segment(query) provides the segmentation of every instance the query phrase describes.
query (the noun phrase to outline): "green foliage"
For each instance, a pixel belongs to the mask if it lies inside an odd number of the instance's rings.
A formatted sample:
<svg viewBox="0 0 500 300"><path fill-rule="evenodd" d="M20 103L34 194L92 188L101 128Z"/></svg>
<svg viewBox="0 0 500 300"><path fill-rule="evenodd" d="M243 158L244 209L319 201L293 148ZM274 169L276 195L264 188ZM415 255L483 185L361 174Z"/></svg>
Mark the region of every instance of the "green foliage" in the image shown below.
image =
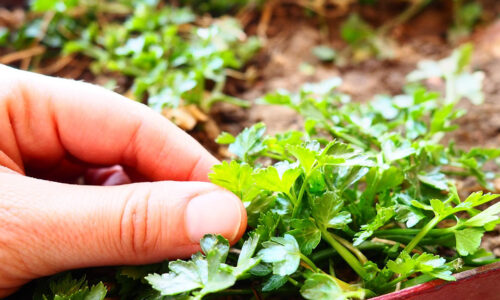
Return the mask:
<svg viewBox="0 0 500 300"><path fill-rule="evenodd" d="M198 11L205 13L209 13L215 16L232 12L237 12L237 10L242 8L245 6L260 6L265 2L262 0L201 0L181 0L182 5L189 5Z"/></svg>
<svg viewBox="0 0 500 300"><path fill-rule="evenodd" d="M304 119L304 130L267 136L264 124L257 124L234 136L224 133L217 139L235 155L233 161L214 166L210 179L215 183L231 191L243 200L249 216L249 227L244 239L231 248L224 238L208 234L200 241L203 253L197 253L189 260L169 261L168 270L155 270L150 274L135 277L148 299L200 299L207 295L268 293L301 295L307 299L363 299L395 290L399 285L408 286L437 278L454 281L453 272L495 261L479 246L483 235L499 223L500 204L494 204L481 211L480 206L490 203L500 195L477 191L461 200L455 182L462 178L473 178L486 189L491 188L490 175L483 170L486 163L500 157L500 150L476 148L467 151L458 149L454 142L442 143L443 136L456 128L452 122L462 115L457 105L458 100L465 97L476 102L479 91L478 82L465 93L458 82L465 76L472 76L467 67L472 49L466 44L443 61L422 63L418 70L408 76L410 81L403 94L394 96L377 96L369 103L351 103L348 96L335 90L341 83L340 79L305 85L296 93L281 91L262 97L261 102L286 106L297 111ZM447 88L444 95L426 89L418 80L436 76L442 78Z"/></svg>
<svg viewBox="0 0 500 300"><path fill-rule="evenodd" d="M449 34L448 38L453 42L459 41L459 40L464 38L471 33L483 14L483 9L480 3L474 1L454 0L453 3L453 8L454 24L449 30L448 34Z"/></svg>
<svg viewBox="0 0 500 300"><path fill-rule="evenodd" d="M410 255L403 251L401 256L394 261L388 261L387 265L388 269L401 276L396 280L398 281L402 280L399 278L406 278L415 273L420 273L430 275L433 277L443 279L443 280L454 281L455 277L451 276L453 268L445 264L446 260L439 256L427 253Z"/></svg>
<svg viewBox="0 0 500 300"><path fill-rule="evenodd" d="M35 12L50 12L54 13L44 34L44 23L41 17L36 18L19 30L9 34L10 44L18 48L26 48L38 39L51 50L45 55L80 53L92 59L91 70L96 75L122 74L132 79L132 84L128 95L139 101L147 101L149 106L160 112L166 107L176 107L180 105L195 104L207 111L214 102L225 101L240 105L248 105L242 101L224 94L223 89L227 78L226 69L240 69L260 47L260 43L256 37L247 37L235 18L221 18L206 27L200 27L193 24L197 16L188 8L179 8L167 5L159 5L157 1L137 1L123 0L118 2L65 0L53 1L36 0L31 2L31 9ZM0 33L0 44L6 44L4 34ZM105 15L110 21L104 22L100 16ZM79 18L71 17L79 10Z"/></svg>
<svg viewBox="0 0 500 300"><path fill-rule="evenodd" d="M248 271L259 262L259 258L252 258L257 245L258 236L254 236L246 241L242 248L241 254L236 267L225 264L229 249L229 243L222 236L206 235L200 242L203 251L205 255L198 253L193 256L191 261L186 261L178 260L169 263L169 273L159 274L150 274L144 278L152 285L152 287L160 292L162 296L167 296L183 294L180 298L201 299L206 295L212 293L225 289L233 285L238 277ZM187 296L190 292L192 296Z"/></svg>
<svg viewBox="0 0 500 300"><path fill-rule="evenodd" d="M365 296L363 291L343 291L342 289L332 277L325 274L321 274L315 273L308 277L300 291L302 296L306 299L314 300L319 299L317 300L337 299L341 300L354 299L364 299Z"/></svg>
<svg viewBox="0 0 500 300"><path fill-rule="evenodd" d="M361 298L390 291L400 283L411 285L415 276L420 282L434 278L454 280L452 273L460 270L463 264L481 253L480 244L484 232L492 230L499 221L500 206L496 204L481 212L476 208L495 199L499 195L473 193L463 201L459 198L455 185L455 173L463 177L475 177L486 189L490 186L483 168L485 163L498 157L500 153L493 149L458 150L452 141L449 145L439 143L445 133L454 129L452 122L462 114L455 106L460 98L467 98L475 102L480 91L478 85L466 92L459 88L461 76L475 76L466 70L472 48L467 44L453 53L451 57L438 62L426 62L408 77L413 82L405 88L405 94L394 96L379 96L367 104L351 103L348 96L335 91L342 81L334 79L321 83L305 85L296 95L284 90L264 96L259 102L289 106L305 118L305 131L266 137L264 124L256 124L235 137L225 133L218 139L236 155L235 160L215 167L210 177L215 182L233 191L246 202L252 226L260 236L258 256L262 262L246 275L262 282L262 292L296 289L307 299L340 299ZM416 81L435 76L445 79L447 89L444 97L423 87ZM358 285L348 284L333 274L339 261L359 275ZM391 241L395 246L378 248L372 237ZM454 225L437 228L442 220L455 220ZM443 247L451 249L446 255L438 250ZM377 247L375 252L362 250ZM457 172L447 172L451 168Z"/></svg>
<svg viewBox="0 0 500 300"><path fill-rule="evenodd" d="M369 24L362 19L362 17L355 13L352 13L342 24L340 30L341 38L347 43L348 47L343 52L344 55L343 60L352 60L354 63L363 61L369 58L374 57L381 59L388 58L393 56L392 47L387 38L380 33Z"/></svg>
<svg viewBox="0 0 500 300"><path fill-rule="evenodd" d="M48 290L46 285L43 287L47 290L40 291L34 295L34 299L47 300L103 300L107 294L107 290L103 283L101 282L95 285L89 286L84 277L77 279L72 278L71 274L68 273L64 275L56 277L48 283Z"/></svg>
<svg viewBox="0 0 500 300"><path fill-rule="evenodd" d="M273 267L273 274L283 276L290 275L294 273L299 266L301 253L297 242L294 237L286 233L283 237L272 237L269 242L268 240L262 244L264 248L258 253L264 263L271 263Z"/></svg>

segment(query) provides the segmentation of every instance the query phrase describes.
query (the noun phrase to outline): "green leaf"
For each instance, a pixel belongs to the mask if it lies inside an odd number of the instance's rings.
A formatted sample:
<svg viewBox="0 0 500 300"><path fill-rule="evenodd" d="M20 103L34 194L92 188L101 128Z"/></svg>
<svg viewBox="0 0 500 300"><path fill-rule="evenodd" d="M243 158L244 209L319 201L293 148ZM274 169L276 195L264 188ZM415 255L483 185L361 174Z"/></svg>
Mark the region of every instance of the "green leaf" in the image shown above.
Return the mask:
<svg viewBox="0 0 500 300"><path fill-rule="evenodd" d="M266 212L275 207L277 200L278 196L272 194L262 193L257 195L254 199L252 199L250 203L247 202L246 209L247 213L248 225L253 228L256 228L259 223L259 219L263 218L263 213L261 212Z"/></svg>
<svg viewBox="0 0 500 300"><path fill-rule="evenodd" d="M467 228L465 229L456 231L455 233L457 252L462 256L472 255L479 249L482 237L484 233L484 230L479 228Z"/></svg>
<svg viewBox="0 0 500 300"><path fill-rule="evenodd" d="M259 224L256 229L255 232L260 236L260 240L263 241L268 241L271 237L275 236L275 232L279 224L280 220L280 216L277 214L271 211L266 211L268 212L263 212L260 218L259 219Z"/></svg>
<svg viewBox="0 0 500 300"><path fill-rule="evenodd" d="M308 145L296 146L291 146L288 150L299 162L305 174L310 174L313 167L317 160L316 157L318 153L317 152L319 145L313 144Z"/></svg>
<svg viewBox="0 0 500 300"><path fill-rule="evenodd" d="M335 141L330 141L325 147L322 151L321 154L322 156L326 156L330 155L338 158L342 158L347 159L360 154L362 152L359 150L355 149L349 145L341 142Z"/></svg>
<svg viewBox="0 0 500 300"><path fill-rule="evenodd" d="M293 107L292 95L286 90L282 89L278 89L278 90L272 93L269 93L258 99L257 103L263 103L279 105L284 105L288 106Z"/></svg>
<svg viewBox="0 0 500 300"><path fill-rule="evenodd" d="M230 144L235 142L235 137L229 133L225 132L223 132L216 138L216 142L219 144Z"/></svg>
<svg viewBox="0 0 500 300"><path fill-rule="evenodd" d="M317 247L321 240L321 231L317 227L311 220L303 219L295 219L297 220L292 220L291 224L294 229L287 233L293 235L300 246L301 252L306 255L310 255L315 248Z"/></svg>
<svg viewBox="0 0 500 300"><path fill-rule="evenodd" d="M235 275L237 278L254 267L261 261L258 257L253 257L259 241L259 234L253 234L245 241L242 247L238 258L237 265L235 269Z"/></svg>
<svg viewBox="0 0 500 300"><path fill-rule="evenodd" d="M269 278L264 284L262 288L263 293L264 292L268 292L279 289L281 287L288 281L288 276L273 275L269 277Z"/></svg>
<svg viewBox="0 0 500 300"><path fill-rule="evenodd" d="M428 185L439 190L448 191L448 180L444 174L436 171L434 172L428 173L424 173L417 175L418 179L423 183Z"/></svg>
<svg viewBox="0 0 500 300"><path fill-rule="evenodd" d="M429 253L415 254L411 257L408 253L402 252L400 256L396 260L387 262L387 267L392 271L405 277L407 277L419 272L429 275L435 278L439 278L444 280L451 281L457 280L451 275L452 268L446 264L446 260L436 255L430 254Z"/></svg>
<svg viewBox="0 0 500 300"><path fill-rule="evenodd" d="M446 132L455 129L454 127L450 127L449 122L454 119L452 118L453 114L452 113L454 106L453 102L452 104L445 105L437 110L435 112L433 116L432 117L431 122L430 133Z"/></svg>
<svg viewBox="0 0 500 300"><path fill-rule="evenodd" d="M155 290L160 291L162 296L170 295L174 295L191 291L203 287L203 283L199 275L199 270L197 265L192 261L187 261L177 260L169 263L170 272L162 274L151 274L145 277L145 279Z"/></svg>
<svg viewBox="0 0 500 300"><path fill-rule="evenodd" d="M375 166L374 162L369 159L369 156L365 155L361 155L361 151L356 149L351 146L347 144L335 141L331 141L333 142L328 143L321 153L318 159L321 165L328 165L351 166Z"/></svg>
<svg viewBox="0 0 500 300"><path fill-rule="evenodd" d="M150 274L144 278L152 287L160 292L164 296L175 295L188 292L193 292L193 295L200 298L208 294L223 290L233 285L237 279L234 273L234 268L224 264L229 250L229 244L227 240L220 236L210 235L205 235L200 242L201 247L206 256L204 256L199 253L192 256L192 261L184 261L180 260L169 263L169 273L159 274Z"/></svg>
<svg viewBox="0 0 500 300"><path fill-rule="evenodd" d="M313 198L311 205L312 210L312 214L314 218L318 225L326 228L330 228L341 229L352 221L350 213L346 211L341 211L344 205L343 201L338 194L334 192L328 191L323 194L323 195Z"/></svg>
<svg viewBox="0 0 500 300"><path fill-rule="evenodd" d="M87 294L83 299L88 300L101 300L105 299L106 293L107 295L107 290L103 283L101 282L96 285L92 286Z"/></svg>
<svg viewBox="0 0 500 300"><path fill-rule="evenodd" d="M329 62L333 61L336 57L336 53L335 50L328 46L322 45L321 46L317 46L313 48L312 53L320 60L325 62Z"/></svg>
<svg viewBox="0 0 500 300"><path fill-rule="evenodd" d="M262 243L264 248L259 253L259 255L264 262L273 264L273 273L276 275L284 276L293 274L298 268L300 263L300 252L298 243L293 236L289 234L285 234L284 237L272 237L270 241Z"/></svg>
<svg viewBox="0 0 500 300"><path fill-rule="evenodd" d="M92 286L89 286L84 277L77 279L73 279L70 273L68 273L63 276L58 276L49 282L49 291L41 295L41 299L73 300L103 300L106 296L107 290L102 282Z"/></svg>
<svg viewBox="0 0 500 300"><path fill-rule="evenodd" d="M363 20L362 21L361 17L357 14L352 13L349 17L341 26L341 36L347 43L352 44L358 43L374 35L373 29Z"/></svg>
<svg viewBox="0 0 500 300"><path fill-rule="evenodd" d="M355 239L353 245L358 246L373 234L375 230L376 230L385 225L388 221L392 219L395 214L395 207L377 207L377 213L374 219L369 223L361 226L361 230L355 234Z"/></svg>
<svg viewBox="0 0 500 300"><path fill-rule="evenodd" d="M401 184L404 180L404 175L402 170L394 166L392 166L386 169L380 170L373 168L372 171L367 174L367 181L369 184L369 188L373 190L376 193L391 189ZM375 179L376 172L379 172L378 177L380 178Z"/></svg>
<svg viewBox="0 0 500 300"><path fill-rule="evenodd" d="M265 169L261 170L254 175L254 179L257 186L264 189L271 191L278 192L282 192L288 194L291 188L294 184L297 178L301 175L302 171L295 166L287 162L281 162L275 167L271 166Z"/></svg>
<svg viewBox="0 0 500 300"><path fill-rule="evenodd" d="M214 183L227 189L237 195L241 200L245 202L253 200L258 195L259 191L255 186L252 176L253 170L247 163L239 163L235 161L231 161L230 163L226 162L222 162L222 164L213 166L213 172L208 175L210 180Z"/></svg>
<svg viewBox="0 0 500 300"><path fill-rule="evenodd" d="M325 95L331 92L336 88L340 86L343 80L339 77L333 77L328 79L321 81L317 83L306 83L302 86L301 90L301 94L308 94Z"/></svg>
<svg viewBox="0 0 500 300"><path fill-rule="evenodd" d="M70 8L74 7L78 5L79 0L34 0L30 1L30 6L31 10L37 12L41 12L54 11L63 12Z"/></svg>
<svg viewBox="0 0 500 300"><path fill-rule="evenodd" d="M387 268L393 272L399 274L406 276L406 275L411 274L413 273L416 265L416 262L408 257L401 255L399 258L394 261L391 260L387 262Z"/></svg>
<svg viewBox="0 0 500 300"><path fill-rule="evenodd" d="M250 161L251 157L257 154L265 148L263 141L264 134L266 130L265 124L259 123L245 129L236 137L234 142L229 145L229 151L235 154L241 159L246 162Z"/></svg>
<svg viewBox="0 0 500 300"><path fill-rule="evenodd" d="M499 195L497 194L492 194L488 193L483 195L483 191L479 191L471 194L466 198L466 200L459 204L455 207L454 211L460 211L467 210L474 207L484 204L493 200L499 197Z"/></svg>
<svg viewBox="0 0 500 300"><path fill-rule="evenodd" d="M393 141L389 139L383 142L382 145L382 151L384 155L385 161L389 162L396 161L400 159L405 158L415 153L417 151L408 143L404 143L400 146L396 147Z"/></svg>
<svg viewBox="0 0 500 300"><path fill-rule="evenodd" d="M485 76L483 72L475 72L471 74L467 73L462 74L455 79L455 87L457 95L457 99L463 97L469 99L473 104L478 105L484 103L484 94L482 91L482 87L483 81Z"/></svg>
<svg viewBox="0 0 500 300"><path fill-rule="evenodd" d="M426 217L420 210L416 209L413 207L405 205L397 205L396 208L396 214L395 219L399 222L404 222L408 228L411 228L418 224L418 223Z"/></svg>
<svg viewBox="0 0 500 300"><path fill-rule="evenodd" d="M442 201L438 199L432 199L429 201L432 209L436 215L439 215L444 218L446 216L452 213L452 210L451 206L447 205Z"/></svg>
<svg viewBox="0 0 500 300"><path fill-rule="evenodd" d="M325 300L336 299L340 300L344 299L346 300L348 299L342 290L335 281L329 275L316 273L318 274L313 274L307 278L304 284L300 290L301 295L306 299L315 300Z"/></svg>
<svg viewBox="0 0 500 300"><path fill-rule="evenodd" d="M10 33L8 28L3 26L0 26L0 46L6 46L9 40L9 35Z"/></svg>
<svg viewBox="0 0 500 300"><path fill-rule="evenodd" d="M347 167L349 166L326 166L324 170L325 176L329 182L333 184L332 187L334 187L341 191L345 191L344 190L357 182L367 174L369 170L367 167L357 166Z"/></svg>
<svg viewBox="0 0 500 300"><path fill-rule="evenodd" d="M489 207L485 210L479 213L467 220L463 223L464 226L477 227L482 227L488 224L488 223L499 222L500 220L500 202L497 203Z"/></svg>
<svg viewBox="0 0 500 300"><path fill-rule="evenodd" d="M471 59L474 48L473 44L469 43L467 43L456 49L455 49L450 57L444 59L443 61L448 61L446 60L453 61L451 65L453 69L453 73L457 74L463 72L465 67L468 65Z"/></svg>

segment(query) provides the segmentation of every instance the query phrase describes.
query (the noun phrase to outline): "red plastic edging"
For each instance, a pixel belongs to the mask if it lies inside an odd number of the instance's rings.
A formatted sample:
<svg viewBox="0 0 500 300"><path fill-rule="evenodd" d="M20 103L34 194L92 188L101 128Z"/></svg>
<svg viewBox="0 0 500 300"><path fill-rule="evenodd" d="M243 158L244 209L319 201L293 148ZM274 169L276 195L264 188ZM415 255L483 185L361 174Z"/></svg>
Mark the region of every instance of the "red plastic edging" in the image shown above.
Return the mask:
<svg viewBox="0 0 500 300"><path fill-rule="evenodd" d="M446 282L442 280L436 280L377 297L370 299L377 300L398 300L402 299L409 300L433 300L437 299L456 300L500 300L500 263L495 263L456 274L457 281L453 282Z"/></svg>

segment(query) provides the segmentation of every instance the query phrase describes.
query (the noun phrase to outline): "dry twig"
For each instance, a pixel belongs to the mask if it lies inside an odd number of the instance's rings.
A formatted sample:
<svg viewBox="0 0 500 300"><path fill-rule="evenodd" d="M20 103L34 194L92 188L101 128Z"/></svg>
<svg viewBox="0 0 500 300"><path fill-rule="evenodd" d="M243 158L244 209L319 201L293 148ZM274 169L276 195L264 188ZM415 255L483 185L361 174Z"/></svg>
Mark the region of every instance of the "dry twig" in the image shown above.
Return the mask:
<svg viewBox="0 0 500 300"><path fill-rule="evenodd" d="M6 54L6 55L0 57L0 63L3 64L8 64L21 60L35 56L44 53L46 49L43 45L38 45L33 47L18 51Z"/></svg>
<svg viewBox="0 0 500 300"><path fill-rule="evenodd" d="M39 68L35 70L36 72L41 73L48 75L54 74L57 73L73 61L74 57L74 55L66 55L68 56L63 56L58 58L55 62L45 67Z"/></svg>

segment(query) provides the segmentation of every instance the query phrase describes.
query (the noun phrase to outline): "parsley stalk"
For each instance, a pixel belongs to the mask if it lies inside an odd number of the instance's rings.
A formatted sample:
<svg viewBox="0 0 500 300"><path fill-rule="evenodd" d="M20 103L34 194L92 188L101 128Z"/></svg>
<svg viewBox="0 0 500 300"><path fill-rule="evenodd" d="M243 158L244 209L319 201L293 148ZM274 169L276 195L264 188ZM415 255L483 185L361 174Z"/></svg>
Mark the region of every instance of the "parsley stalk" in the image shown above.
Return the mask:
<svg viewBox="0 0 500 300"><path fill-rule="evenodd" d="M441 220L441 217L437 214L432 220L425 225L422 229L410 242L404 249L403 251L407 253L410 253L427 234L430 230L434 228Z"/></svg>
<svg viewBox="0 0 500 300"><path fill-rule="evenodd" d="M357 248L355 247L349 242L343 238L333 233L330 233L333 238L334 238L345 247L349 250L358 258L362 265L369 261L368 260L364 254Z"/></svg>
<svg viewBox="0 0 500 300"><path fill-rule="evenodd" d="M292 218L296 218L300 210L302 203L303 198L307 185L309 179L314 170L316 170L317 166L316 166L311 169L311 170L305 177L300 190L297 198L296 199L296 203L294 206L292 214ZM314 164L318 164L316 160Z"/></svg>
<svg viewBox="0 0 500 300"><path fill-rule="evenodd" d="M368 274L356 257L339 242L338 242L326 228L322 227L321 229L322 237L326 242L328 242L351 267L360 277L366 280L368 279Z"/></svg>

